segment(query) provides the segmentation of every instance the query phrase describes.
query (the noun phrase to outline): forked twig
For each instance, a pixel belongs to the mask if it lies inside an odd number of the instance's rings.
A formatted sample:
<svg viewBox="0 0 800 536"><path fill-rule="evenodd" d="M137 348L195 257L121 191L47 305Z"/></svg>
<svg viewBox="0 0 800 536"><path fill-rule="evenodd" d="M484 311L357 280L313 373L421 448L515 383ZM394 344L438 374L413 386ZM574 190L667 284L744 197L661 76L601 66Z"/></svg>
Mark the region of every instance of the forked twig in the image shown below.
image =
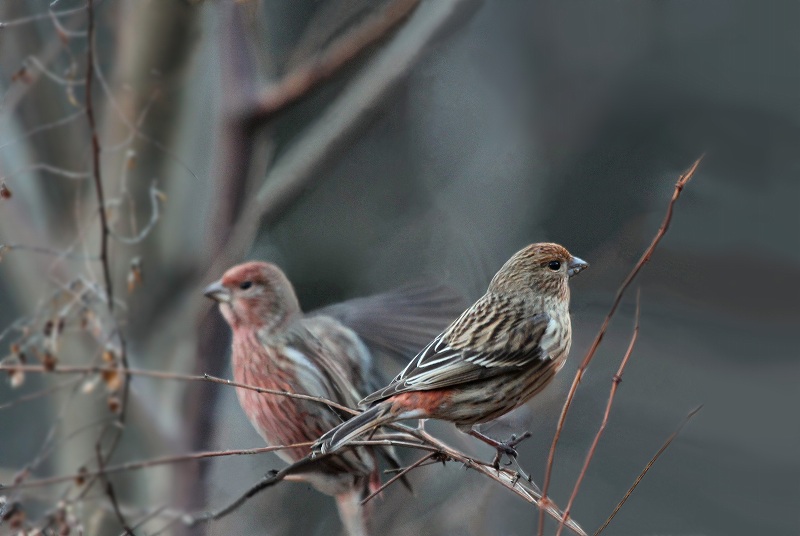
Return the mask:
<svg viewBox="0 0 800 536"><path fill-rule="evenodd" d="M702 409L702 405L690 412L686 415L677 428L667 439L647 464L610 515L600 528L592 536L598 536L610 523L653 465L678 435L691 418Z"/></svg>
<svg viewBox="0 0 800 536"><path fill-rule="evenodd" d="M429 460L437 456L437 452L431 452L421 458L412 464L399 471L376 490L363 499L360 504L364 505L373 498L380 494L388 487L402 478L411 471L418 467L419 467Z"/></svg>
<svg viewBox="0 0 800 536"><path fill-rule="evenodd" d="M542 491L543 498L540 503L540 511L538 527L538 536L544 536L544 514L541 508L549 502L547 494L549 487L554 461L556 448L562 432L567 414L570 408L577 389L588 366L601 342L626 290L650 258L668 229L672 218L674 206L681 194L685 186L693 176L704 156L700 156L692 165L677 181L663 221L658 231L649 245L619 288L604 321L578 369L571 385L560 415L548 456Z"/></svg>

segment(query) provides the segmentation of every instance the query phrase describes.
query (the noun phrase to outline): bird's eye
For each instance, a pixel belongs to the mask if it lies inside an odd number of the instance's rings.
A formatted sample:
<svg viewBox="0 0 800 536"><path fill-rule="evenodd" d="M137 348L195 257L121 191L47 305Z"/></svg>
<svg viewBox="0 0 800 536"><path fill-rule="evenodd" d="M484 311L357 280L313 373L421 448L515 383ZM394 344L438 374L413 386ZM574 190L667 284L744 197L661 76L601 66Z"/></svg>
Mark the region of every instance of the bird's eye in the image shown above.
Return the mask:
<svg viewBox="0 0 800 536"><path fill-rule="evenodd" d="M250 281L245 281L241 283L240 282L239 288L243 290L249 289L252 285L252 282Z"/></svg>
<svg viewBox="0 0 800 536"><path fill-rule="evenodd" d="M548 266L551 270L556 271L560 269L561 265L560 261L555 260L548 263Z"/></svg>

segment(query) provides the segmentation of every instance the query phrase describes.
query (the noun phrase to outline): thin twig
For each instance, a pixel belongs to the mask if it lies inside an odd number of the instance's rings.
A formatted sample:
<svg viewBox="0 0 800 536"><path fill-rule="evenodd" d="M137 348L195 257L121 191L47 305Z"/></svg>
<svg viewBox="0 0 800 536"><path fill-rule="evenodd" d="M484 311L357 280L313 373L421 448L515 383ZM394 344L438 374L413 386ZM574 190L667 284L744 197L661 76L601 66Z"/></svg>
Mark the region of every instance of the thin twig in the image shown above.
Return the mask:
<svg viewBox="0 0 800 536"><path fill-rule="evenodd" d="M99 257L87 256L81 254L77 254L45 247L20 244L0 244L0 258L7 252L14 251L23 251L55 257L59 259L69 259L79 261L94 261L99 260Z"/></svg>
<svg viewBox="0 0 800 536"><path fill-rule="evenodd" d="M650 244L619 288L611 307L603 323L577 371L562 409L549 452L547 462L542 490L543 498L540 503L540 511L538 529L539 536L544 536L544 517L541 506L546 505L549 500L547 496L554 462L556 448L562 432L567 414L570 408L579 384L600 343L603 339L611 320L619 305L626 290L650 258L668 229L672 218L674 206L681 194L682 190L695 173L703 157L701 156L693 164L677 181L672 197L668 205L665 217L659 229Z"/></svg>
<svg viewBox="0 0 800 536"><path fill-rule="evenodd" d="M79 109L61 118L48 123L39 125L27 131L19 136L0 145L0 149L4 149L15 144L23 141L39 133L60 127L68 124L86 113L86 109ZM7 106L3 111L7 114L11 113Z"/></svg>
<svg viewBox="0 0 800 536"><path fill-rule="evenodd" d="M73 385L83 379L81 378L73 378L57 383L57 384L19 397L2 404L0 404L0 410L5 410L18 404L37 399L57 392L66 387Z"/></svg>
<svg viewBox="0 0 800 536"><path fill-rule="evenodd" d="M336 455L334 454L324 454L312 458L310 455L278 471L272 471L268 473L259 481L238 498L228 505L220 510L215 512L208 512L203 514L189 515L184 516L183 521L187 526L194 526L200 523L221 519L238 509L248 500L263 490L276 484L282 481L293 474L305 471L310 467L329 457Z"/></svg>
<svg viewBox="0 0 800 536"><path fill-rule="evenodd" d="M95 27L94 0L88 0L87 9L88 22L87 31L88 40L86 57L85 94L85 109L91 135L93 177L100 218L101 229L100 250L100 259L103 269L108 304L109 310L113 312L113 289L108 256L108 237L110 233L107 218L101 171L100 155L101 151L92 98L93 92L94 39Z"/></svg>
<svg viewBox="0 0 800 536"><path fill-rule="evenodd" d="M92 168L101 229L100 244L100 260L104 276L107 307L112 322L114 322L114 309L113 286L108 250L110 231L104 193L100 158L101 150L93 103L93 87L95 56L95 11L94 0L87 0L87 41L85 87L85 106L91 139ZM120 440L124 424L130 387L130 375L124 374L117 424L113 429L115 434L104 457L102 449L102 442L106 431L110 429L108 424L101 432L95 446L97 452L99 469L103 469L104 465L114 452ZM104 481L106 493L123 528L132 534L128 524L119 508L113 487L102 473L100 477ZM118 326L115 333L119 343L119 361L124 373L129 367L127 357L126 342ZM85 489L91 489L91 482Z"/></svg>
<svg viewBox="0 0 800 536"><path fill-rule="evenodd" d="M495 470L491 463L474 459L429 435L423 430L411 428L400 424L394 424L390 427L404 433L399 440L396 434L383 435L374 440L355 441L348 444L348 449L366 446L402 446L427 451L430 457L458 463L469 469L473 469L510 490L529 503L537 504L541 496L536 491L524 485L517 472L506 469ZM272 471L227 506L218 511L184 516L184 523L193 526L199 523L220 519L234 512L249 499L261 491L278 483L291 476L313 470L313 465L331 456L340 455L333 453L310 455L278 471ZM552 502L544 510L558 521L562 519L562 514ZM572 519L566 521L566 526L577 534L585 536L586 532ZM417 439L420 443L403 440L404 435ZM397 479L393 479L381 488L385 488Z"/></svg>
<svg viewBox="0 0 800 536"><path fill-rule="evenodd" d="M427 461L435 457L438 454L435 452L431 452L418 460L409 466L405 467L390 479L383 484L376 490L362 500L360 504L364 505L373 498L382 493L386 488L402 478L411 471L422 465Z"/></svg>
<svg viewBox="0 0 800 536"><path fill-rule="evenodd" d="M16 371L49 374L90 374L117 373L125 375L147 377L156 379L182 381L194 381L214 383L250 390L264 394L270 394L320 403L353 415L359 414L360 412L331 400L321 397L259 387L209 375L192 375L145 369L128 368L124 370L114 367L97 365L93 366L57 366L51 370L41 365L0 364L0 371Z"/></svg>
<svg viewBox="0 0 800 536"><path fill-rule="evenodd" d="M564 521L569 518L574 502L592 459L599 443L601 437L606 429L616 392L622 380L622 376L625 368L630 358L639 335L640 309L640 292L637 292L637 300L634 326L630 341L626 351L617 371L612 379L612 383L603 418L585 459L582 469L574 485L572 493L566 506L564 512L564 516L559 525L556 536L560 536L564 526Z"/></svg>
<svg viewBox="0 0 800 536"><path fill-rule="evenodd" d="M307 446L311 447L312 441L282 446L271 446L248 449L239 449L201 452L171 456L128 462L91 471L83 471L73 474L29 480L19 484L4 486L0 486L1 490L21 489L48 486L95 476L108 475L122 472L203 459L218 457L249 455L271 452Z"/></svg>
<svg viewBox="0 0 800 536"><path fill-rule="evenodd" d="M377 14L371 16L341 38L332 43L324 52L305 64L294 69L281 80L261 91L253 103L246 104L242 113L246 123L252 124L269 122L278 114L299 101L339 72L371 46L381 40L399 24L408 17L419 4L421 0L393 0Z"/></svg>
<svg viewBox="0 0 800 536"><path fill-rule="evenodd" d="M95 445L96 457L98 465L98 475L101 481L104 485L105 492L112 506L114 513L124 530L124 534L127 536L133 536L133 531L128 524L121 510L112 484L104 470L105 461L103 455L100 443L99 442Z"/></svg>
<svg viewBox="0 0 800 536"><path fill-rule="evenodd" d="M67 9L58 11L54 11L50 9L44 12L4 21L0 21L0 29L27 24L51 17L62 17L77 14L87 9L86 5L81 7Z"/></svg>
<svg viewBox="0 0 800 536"><path fill-rule="evenodd" d="M702 409L702 404L687 414L681 422L676 430L669 436L665 442L647 464L615 508L612 513L599 529L592 536L598 536L611 522L653 465L679 434L683 428L693 416Z"/></svg>

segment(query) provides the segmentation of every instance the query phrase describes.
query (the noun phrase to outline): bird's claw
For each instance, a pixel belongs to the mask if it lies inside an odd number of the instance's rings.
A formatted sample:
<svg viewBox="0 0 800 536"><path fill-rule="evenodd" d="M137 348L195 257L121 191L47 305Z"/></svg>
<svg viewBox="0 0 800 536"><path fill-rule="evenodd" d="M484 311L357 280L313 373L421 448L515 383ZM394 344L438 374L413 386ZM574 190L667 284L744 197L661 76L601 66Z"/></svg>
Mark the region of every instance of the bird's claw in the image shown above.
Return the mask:
<svg viewBox="0 0 800 536"><path fill-rule="evenodd" d="M512 434L508 440L497 443L496 448L497 452L493 460L492 464L495 470L499 470L501 460L504 454L508 458L508 462L504 463L504 466L510 466L512 463L512 459L515 459L519 456L515 446L532 436L531 432L527 431L518 437L516 434Z"/></svg>

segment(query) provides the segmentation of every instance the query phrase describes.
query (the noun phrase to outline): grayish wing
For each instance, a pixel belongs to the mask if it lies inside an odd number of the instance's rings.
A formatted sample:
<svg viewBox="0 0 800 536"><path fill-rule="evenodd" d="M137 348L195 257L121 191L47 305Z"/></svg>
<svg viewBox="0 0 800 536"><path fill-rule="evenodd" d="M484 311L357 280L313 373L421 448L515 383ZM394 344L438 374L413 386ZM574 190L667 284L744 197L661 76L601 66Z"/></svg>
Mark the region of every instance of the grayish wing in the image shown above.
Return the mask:
<svg viewBox="0 0 800 536"><path fill-rule="evenodd" d="M436 334L440 332L462 312L466 305L462 297L449 286L416 284L406 286L384 293L368 297L358 298L316 310L306 316L330 316L355 331L372 351L386 354L405 363L420 351Z"/></svg>
<svg viewBox="0 0 800 536"><path fill-rule="evenodd" d="M327 398L343 405L353 408L369 387L368 379L371 372L371 367L369 351L353 331L330 318L303 319L290 328L282 337L282 344L285 352L290 355L295 363L297 377L306 392Z"/></svg>
<svg viewBox="0 0 800 536"><path fill-rule="evenodd" d="M458 348L457 344L449 344L448 336L454 329L449 329L430 342L388 386L372 394L361 401L359 405L368 405L398 393L413 391L439 389L467 383L517 371L522 367L541 366L549 357L539 344L551 325L550 316L541 312L524 321L519 325L497 335L488 349Z"/></svg>

